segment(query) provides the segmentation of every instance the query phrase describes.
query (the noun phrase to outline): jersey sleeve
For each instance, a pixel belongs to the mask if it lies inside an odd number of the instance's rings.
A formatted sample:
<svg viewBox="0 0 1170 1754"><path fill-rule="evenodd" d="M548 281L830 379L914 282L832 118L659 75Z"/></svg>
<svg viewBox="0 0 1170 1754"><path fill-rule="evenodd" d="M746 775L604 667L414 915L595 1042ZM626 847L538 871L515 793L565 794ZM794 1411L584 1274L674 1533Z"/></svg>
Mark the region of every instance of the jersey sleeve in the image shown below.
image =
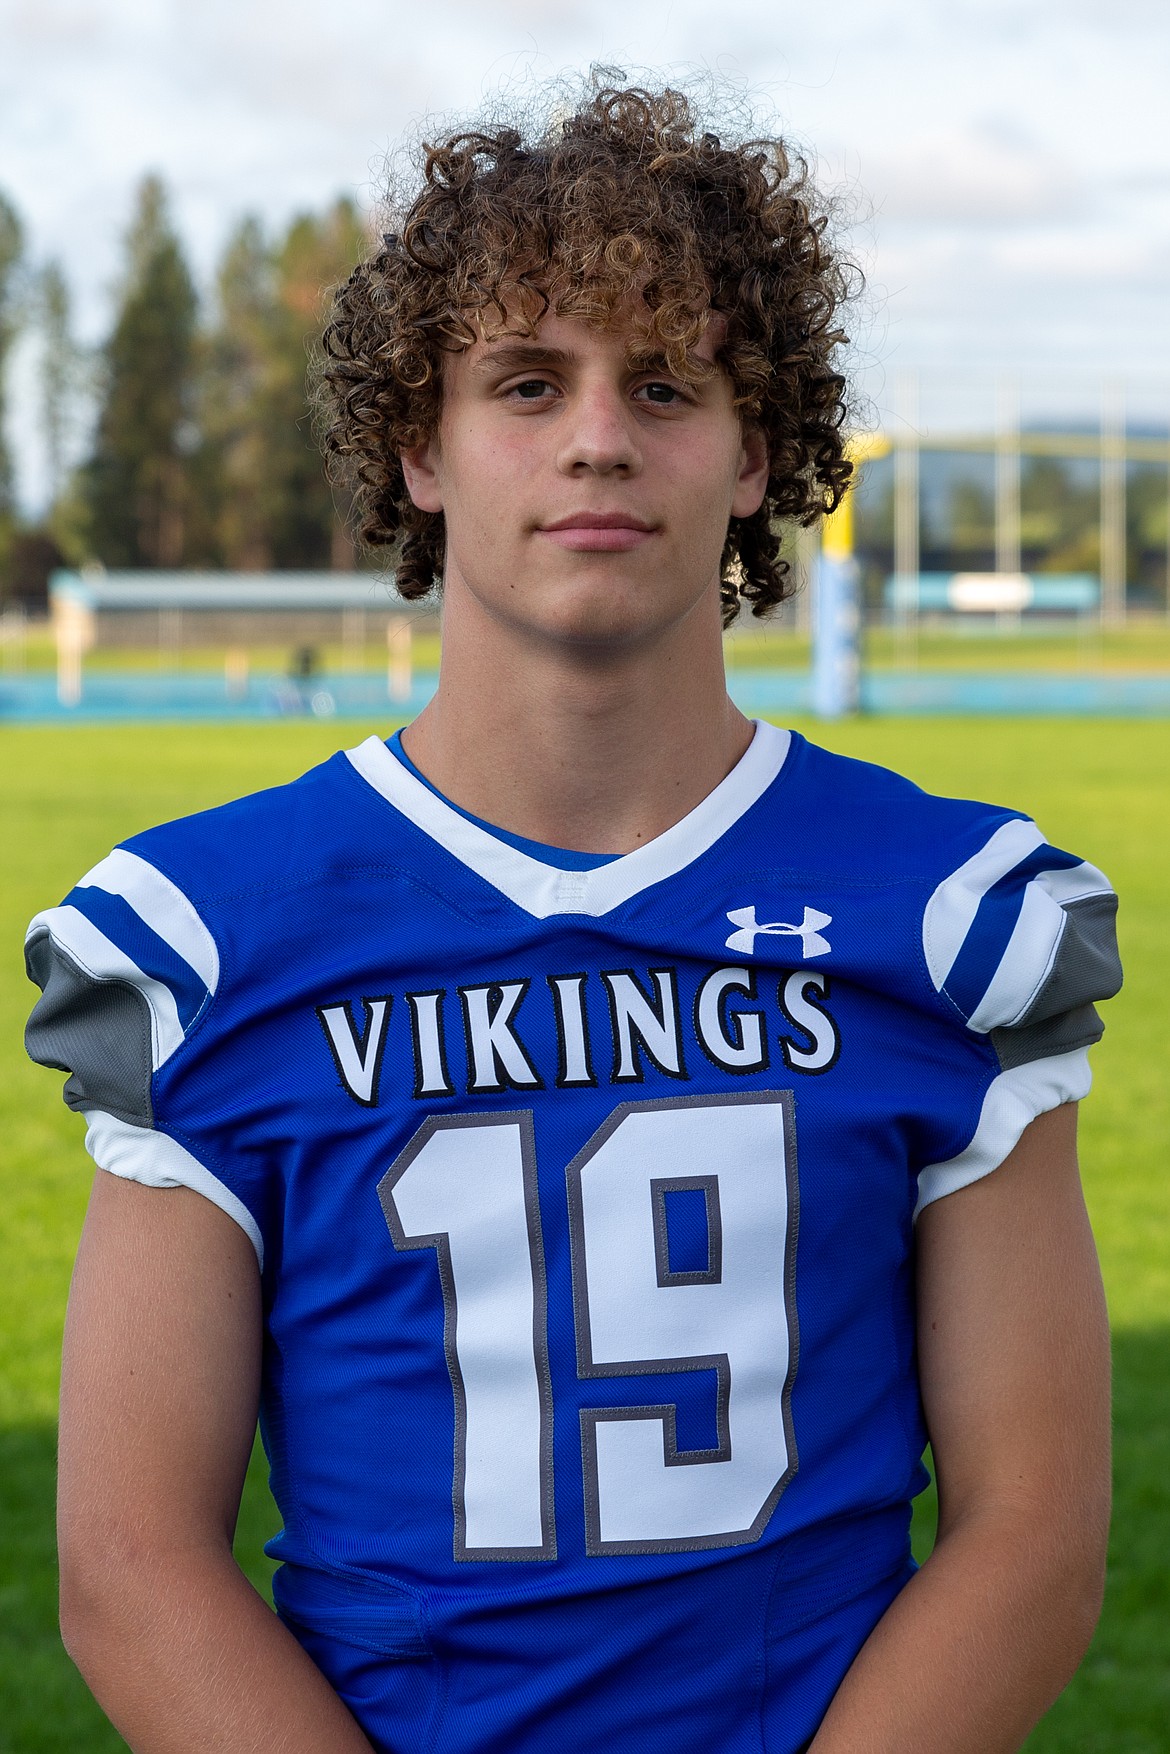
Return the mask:
<svg viewBox="0 0 1170 1754"><path fill-rule="evenodd" d="M1088 1093L1090 1078L1087 1050L1104 1032L1095 1002L1112 997L1123 983L1115 930L1117 898L1105 876L1095 866L1048 844L1034 822L1017 818L1001 824L979 849L935 888L924 911L923 946L932 984L968 1032L989 1042L999 1068L985 1093L975 1134L959 1154L920 1172L918 1208L989 1173L1003 1161L1035 1116Z"/></svg>
<svg viewBox="0 0 1170 1754"><path fill-rule="evenodd" d="M28 930L24 949L29 976L42 991L26 1027L26 1046L32 1060L68 1073L63 1093L66 1104L87 1117L86 1147L99 1167L124 1178L159 1188L190 1187L211 1199L243 1227L260 1256L261 1232L249 1209L224 1181L165 1130L154 1110L155 1075L180 1052L216 993L221 973L216 941L190 901L174 882L137 854L120 847L86 874L60 905L36 915Z"/></svg>

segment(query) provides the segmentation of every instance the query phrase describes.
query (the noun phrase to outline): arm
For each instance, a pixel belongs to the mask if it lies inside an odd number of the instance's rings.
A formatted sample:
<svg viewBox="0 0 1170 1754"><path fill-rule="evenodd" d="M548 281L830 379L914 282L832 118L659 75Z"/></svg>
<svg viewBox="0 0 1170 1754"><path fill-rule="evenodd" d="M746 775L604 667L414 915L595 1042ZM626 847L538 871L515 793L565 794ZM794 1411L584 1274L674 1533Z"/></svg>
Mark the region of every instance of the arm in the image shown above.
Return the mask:
<svg viewBox="0 0 1170 1754"><path fill-rule="evenodd" d="M1109 1342L1103 1292L1076 1167L1074 1106L1064 1106L1034 1121L1004 1164L989 1176L930 1205L919 1216L919 1372L939 1486L939 1533L934 1553L883 1616L849 1671L811 1747L812 1754L1011 1754L1068 1682L1085 1652L1100 1610L1109 1512Z"/></svg>
<svg viewBox="0 0 1170 1754"><path fill-rule="evenodd" d="M235 1566L231 1544L256 1419L261 1341L260 1281L252 1246L231 1219L195 1192L149 1189L97 1172L71 1289L62 1372L59 1509L62 1633L67 1648L106 1714L137 1754L370 1754L369 1742L312 1662Z"/></svg>

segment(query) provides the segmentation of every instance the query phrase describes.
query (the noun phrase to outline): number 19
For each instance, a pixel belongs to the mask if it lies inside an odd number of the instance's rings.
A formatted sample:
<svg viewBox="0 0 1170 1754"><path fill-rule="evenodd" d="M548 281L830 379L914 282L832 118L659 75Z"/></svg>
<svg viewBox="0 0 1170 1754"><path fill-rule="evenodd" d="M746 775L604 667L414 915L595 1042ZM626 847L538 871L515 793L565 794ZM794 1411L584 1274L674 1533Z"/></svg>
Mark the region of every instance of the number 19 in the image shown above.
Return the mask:
<svg viewBox="0 0 1170 1754"><path fill-rule="evenodd" d="M629 1103L619 1106L566 1168L578 1375L583 1380L663 1372L715 1371L717 1443L715 1449L679 1450L675 1404L587 1407L580 1412L587 1551L594 1556L729 1547L757 1540L797 1465L788 1404L797 1351L794 1288L797 1190L791 1092L777 1091ZM547 1292L531 1113L431 1117L378 1184L381 1202L396 1250L435 1249L444 1296L444 1346L455 1404L454 1509L457 1560L538 1560L556 1557L552 1456L553 1405L547 1339ZM668 1201L680 1192L703 1197L708 1225L705 1265L672 1262Z"/></svg>

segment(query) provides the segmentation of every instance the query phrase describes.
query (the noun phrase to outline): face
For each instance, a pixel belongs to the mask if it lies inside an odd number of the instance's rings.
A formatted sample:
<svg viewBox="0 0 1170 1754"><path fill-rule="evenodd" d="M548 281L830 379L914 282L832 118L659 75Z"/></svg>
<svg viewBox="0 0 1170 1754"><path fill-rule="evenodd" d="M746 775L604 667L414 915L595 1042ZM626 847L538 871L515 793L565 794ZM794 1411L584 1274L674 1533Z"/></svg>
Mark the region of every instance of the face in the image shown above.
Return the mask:
<svg viewBox="0 0 1170 1754"><path fill-rule="evenodd" d="M705 605L718 623L719 565L730 516L751 516L763 501L768 463L762 436L744 429L734 408L731 382L720 368L697 384L629 363L630 327L596 331L580 321L549 314L530 338L510 335L483 341L447 360L438 438L402 457L410 494L420 509L444 514L447 536L445 616L456 615L465 592L487 613L518 631L555 642L607 647L654 638ZM713 320L696 354L712 365L721 333Z"/></svg>

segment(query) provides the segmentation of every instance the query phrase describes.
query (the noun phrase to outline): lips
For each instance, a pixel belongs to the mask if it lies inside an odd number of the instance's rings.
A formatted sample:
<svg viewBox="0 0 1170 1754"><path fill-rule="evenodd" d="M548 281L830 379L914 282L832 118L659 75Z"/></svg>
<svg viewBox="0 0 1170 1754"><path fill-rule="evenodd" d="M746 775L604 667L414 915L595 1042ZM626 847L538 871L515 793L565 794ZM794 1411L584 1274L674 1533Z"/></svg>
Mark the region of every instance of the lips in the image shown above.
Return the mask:
<svg viewBox="0 0 1170 1754"><path fill-rule="evenodd" d="M627 512L579 512L539 527L538 534L560 547L573 551L618 552L627 551L642 545L655 533L655 527Z"/></svg>

